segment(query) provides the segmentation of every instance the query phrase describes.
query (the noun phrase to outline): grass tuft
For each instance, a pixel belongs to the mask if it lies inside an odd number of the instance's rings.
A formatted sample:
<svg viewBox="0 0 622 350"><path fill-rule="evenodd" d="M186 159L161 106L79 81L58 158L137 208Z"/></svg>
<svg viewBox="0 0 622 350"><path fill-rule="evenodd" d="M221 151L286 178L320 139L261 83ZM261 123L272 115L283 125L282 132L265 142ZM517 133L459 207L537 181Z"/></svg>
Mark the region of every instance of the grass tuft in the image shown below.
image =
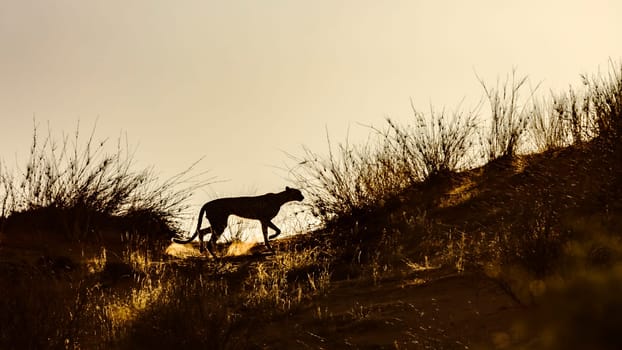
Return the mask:
<svg viewBox="0 0 622 350"><path fill-rule="evenodd" d="M489 161L493 161L497 159L514 157L519 150L520 142L523 135L527 128L529 119L528 115L525 111L526 102L522 100L521 94L527 82L527 76L522 77L518 76L515 69L511 74L505 78L504 82L497 81L496 86L492 87L487 86L481 78L478 78L488 100L491 112L490 118L491 126L489 130L485 131L484 138L485 149ZM533 96L533 91L529 97Z"/></svg>
<svg viewBox="0 0 622 350"><path fill-rule="evenodd" d="M5 232L29 229L27 221L37 221L42 226L33 228L39 230L55 231L69 238L81 240L95 236L99 231L114 222L127 230L139 229L144 233L155 232L161 234L175 234L177 225L187 208L187 200L195 190L207 184L209 180L203 180L204 174L193 174L197 163L168 179L161 181L153 169L135 170L134 151L129 148L127 138L118 138L113 152L109 152L108 139L95 141L95 126L86 139L81 138L79 123L72 137L64 134L60 139L54 138L50 129L43 137L38 127L34 126L30 155L24 166L12 171L4 165L0 170L0 202Z"/></svg>

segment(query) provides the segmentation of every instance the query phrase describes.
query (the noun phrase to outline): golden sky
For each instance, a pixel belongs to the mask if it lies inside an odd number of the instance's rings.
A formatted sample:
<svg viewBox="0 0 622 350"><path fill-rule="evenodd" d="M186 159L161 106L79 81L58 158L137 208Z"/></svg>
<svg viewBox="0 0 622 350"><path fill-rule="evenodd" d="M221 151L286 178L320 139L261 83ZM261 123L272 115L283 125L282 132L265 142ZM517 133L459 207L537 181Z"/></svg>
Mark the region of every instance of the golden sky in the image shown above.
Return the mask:
<svg viewBox="0 0 622 350"><path fill-rule="evenodd" d="M326 148L326 128L334 140L343 140L349 125L353 140L368 132L357 123L382 125L385 117L406 121L410 116L410 97L424 110L428 105L453 107L464 97L469 104L483 96L474 72L490 83L517 67L519 73L528 74L534 85L542 81L541 93L579 83L579 74L605 70L609 59L621 59L622 0L513 1L489 0L424 1L254 0L241 1L98 0L0 0L0 157L10 164L28 154L33 115L44 128L48 121L54 130L72 132L78 119L87 131L98 118L97 136L116 138L120 132L127 132L131 144L138 144L137 160L167 174L175 173L205 155L202 167L224 182L213 185L202 197L206 200L215 195L233 195L279 191L287 184L280 168L288 159L283 152L298 154L303 144L322 153Z"/></svg>

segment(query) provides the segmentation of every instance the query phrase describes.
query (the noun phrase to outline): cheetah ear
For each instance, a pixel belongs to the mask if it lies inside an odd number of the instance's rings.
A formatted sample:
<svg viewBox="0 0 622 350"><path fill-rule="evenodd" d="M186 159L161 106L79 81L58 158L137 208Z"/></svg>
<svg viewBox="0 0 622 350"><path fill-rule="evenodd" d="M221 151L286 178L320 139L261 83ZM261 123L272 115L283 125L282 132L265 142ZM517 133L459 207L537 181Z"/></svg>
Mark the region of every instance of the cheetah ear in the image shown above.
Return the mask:
<svg viewBox="0 0 622 350"><path fill-rule="evenodd" d="M286 186L285 189L287 191L291 190L292 189L288 186Z"/></svg>

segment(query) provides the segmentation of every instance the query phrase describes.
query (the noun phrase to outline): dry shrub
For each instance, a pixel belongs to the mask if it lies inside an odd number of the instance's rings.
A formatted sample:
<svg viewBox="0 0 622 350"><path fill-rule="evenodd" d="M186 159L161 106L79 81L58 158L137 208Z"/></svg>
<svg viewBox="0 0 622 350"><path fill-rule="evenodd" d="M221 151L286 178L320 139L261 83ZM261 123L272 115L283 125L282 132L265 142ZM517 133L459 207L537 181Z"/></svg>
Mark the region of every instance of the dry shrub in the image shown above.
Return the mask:
<svg viewBox="0 0 622 350"><path fill-rule="evenodd" d="M535 98L530 114L531 125L530 132L537 151L545 151L551 149L563 148L575 144L580 144L592 140L598 133L598 127L594 116L591 112L590 93L583 91L578 91L570 87L567 93L552 94L552 100L547 100L543 99L537 102Z"/></svg>
<svg viewBox="0 0 622 350"><path fill-rule="evenodd" d="M530 114L532 139L538 151L543 151L550 149L566 147L575 144L585 143L599 136L606 141L616 143L620 136L622 112L622 64L617 64L613 61L610 62L608 73L592 76L582 75L584 90L577 90L571 87L566 93L552 94L552 100L534 101Z"/></svg>
<svg viewBox="0 0 622 350"><path fill-rule="evenodd" d="M559 97L554 97L553 103L543 99L537 102L535 98L530 114L531 123L530 132L532 141L536 151L541 152L551 149L557 149L569 146L574 141L569 121L566 117L566 100L564 94Z"/></svg>
<svg viewBox="0 0 622 350"><path fill-rule="evenodd" d="M599 136L606 140L618 143L622 134L622 62L616 63L611 59L608 74L600 74L590 77L583 75L583 81L588 90L587 103L594 119L596 123Z"/></svg>
<svg viewBox="0 0 622 350"><path fill-rule="evenodd" d="M449 173L466 169L473 164L477 112L462 113L457 111L450 115L444 111L438 112L432 109L429 115L419 112L413 108L414 123L401 125L388 118L386 130L371 128L374 132L367 143L361 146L355 146L346 141L335 148L328 138L328 156L324 157L306 148L302 157L292 157L298 164L290 171L294 178L309 195L315 214L327 221L339 218L350 217L359 219L396 201L404 190L414 185Z"/></svg>
<svg viewBox="0 0 622 350"><path fill-rule="evenodd" d="M328 156L324 157L306 148L303 149L304 155L300 157L291 156L297 164L290 172L299 186L305 190L312 204L312 212L326 222L342 217L360 217L365 215L371 210L380 206L383 201L400 191L405 185L405 175L396 158L384 144L370 141L362 146L353 146L348 143L340 144L335 148L328 138Z"/></svg>
<svg viewBox="0 0 622 350"><path fill-rule="evenodd" d="M511 75L506 77L505 81L502 83L498 80L495 87L488 87L481 78L478 78L484 90L490 106L491 112L490 118L491 122L491 127L484 136L484 141L488 160L491 161L502 158L511 158L518 152L522 136L527 129L529 117L525 110L526 103L520 95L527 81L527 77L517 77L515 69ZM535 89L531 93L529 97L533 96Z"/></svg>
<svg viewBox="0 0 622 350"><path fill-rule="evenodd" d="M81 136L79 124L72 138L65 134L59 139L55 139L50 131L44 136L39 135L39 128L35 124L29 158L23 168L12 171L4 165L0 170L0 185L1 213L5 218L5 231L10 231L12 222L19 226L18 220L10 219L20 214L33 215L24 221L42 221L41 225L53 230L62 231L71 238L82 239L90 236L97 227L114 222L123 222L127 225L171 233L176 231L177 224L187 208L187 200L196 189L208 183L201 178L205 173L192 175L196 164L164 181L160 180L153 169L134 170L133 150L129 148L127 139L119 138L112 153L108 153L108 140L95 141L95 126L85 141Z"/></svg>
<svg viewBox="0 0 622 350"><path fill-rule="evenodd" d="M429 114L417 111L411 99L411 107L413 112L414 120L413 124L400 125L390 119L386 120L389 125L389 132L383 134L386 142L398 157L399 161L405 164L405 168L410 170L411 183L424 181L453 172L467 169L473 164L473 149L477 127L478 112L470 111L465 113L456 110L450 116L444 109L438 112L431 108Z"/></svg>

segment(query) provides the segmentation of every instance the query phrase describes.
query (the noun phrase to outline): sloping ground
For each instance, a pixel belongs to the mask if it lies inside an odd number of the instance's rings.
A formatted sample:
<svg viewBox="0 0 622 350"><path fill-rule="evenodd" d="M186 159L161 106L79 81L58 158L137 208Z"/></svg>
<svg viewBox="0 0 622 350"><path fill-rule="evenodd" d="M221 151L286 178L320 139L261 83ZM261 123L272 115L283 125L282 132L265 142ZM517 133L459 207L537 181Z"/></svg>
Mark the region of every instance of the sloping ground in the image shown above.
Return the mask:
<svg viewBox="0 0 622 350"><path fill-rule="evenodd" d="M526 340L517 336L521 326L519 321L535 309L523 305L496 280L478 272L459 273L452 267L430 267L402 264L375 280L363 272L353 278L335 277L323 295L305 302L282 314L271 316L253 315L252 329L242 332L246 338L241 343L239 339L234 344L242 343L246 348L267 349L480 349L504 348L522 343ZM236 278L257 272L256 268L258 264L278 261L278 256L264 255L265 250L261 244L248 251L249 255L225 257L223 261L234 265L239 269L235 276L230 274L229 282L234 282ZM286 251L295 245L308 244L316 238L307 235L277 241L279 251ZM307 271L295 271L289 270L290 279L305 278ZM241 284L242 279L233 284Z"/></svg>
<svg viewBox="0 0 622 350"><path fill-rule="evenodd" d="M291 315L265 325L254 332L252 341L258 348L271 349L471 349L477 346L484 348L501 348L509 345L512 340L512 327L516 326L516 321L528 311L519 305L492 280L480 275L419 276L414 274L404 279L385 281L378 285L366 284L356 281L344 281L335 283L327 295Z"/></svg>
<svg viewBox="0 0 622 350"><path fill-rule="evenodd" d="M51 291L70 310L86 310L99 318L100 310L80 298L82 290L111 294L102 301L115 301L122 292L128 294L131 318L112 324L113 345L124 348L116 333L143 331L128 341L132 348L148 340L153 348L169 344L198 344L204 347L236 348L238 344L257 349L417 349L596 348L592 339L600 339L599 345L612 343L605 335L618 333L620 317L602 310L622 310L619 291L622 272L611 282L608 272L622 262L622 208L621 153L606 150L596 142L571 148L497 161L477 169L441 178L405 192L400 198L357 218L321 231L275 241L276 256L265 255L264 246L246 247L217 262L198 254L191 245L183 247L182 258L134 256L140 243L120 240L108 248L108 257L102 257L101 243L92 245L59 242L31 231L0 239L0 278L5 296L25 299L16 308L9 300L2 305L17 311L55 312L60 301L51 302L41 297ZM34 322L47 333L27 344L40 344L52 339L58 345L85 333L88 343L75 343L87 348L102 341L92 332L82 331L85 320L68 318L64 328L33 315L21 315L25 331ZM555 329L558 338L563 336L571 346L537 346L543 336L529 326L543 311L547 322L556 322L554 314L564 319L563 330ZM254 309L240 304L253 297L255 282L290 290L279 296L294 305L284 311L269 310L272 289L261 297L264 303ZM597 276L596 290L578 288L556 294L557 303L544 304L541 300L557 281L570 280L569 285L585 288L586 283L572 283L571 277L580 273L584 276ZM170 294L144 281L146 276L177 283ZM330 273L330 283L321 288L315 284L326 267ZM4 313L0 326L14 324L17 316ZM150 292L149 302L130 299L141 291ZM94 259L98 273L90 272L87 260ZM101 319L96 318L90 326L99 331ZM261 272L267 276L263 282L252 279ZM185 320L196 307L200 309L193 319ZM584 344L577 341L579 335L589 340ZM310 294L296 297L296 287L302 293ZM226 332L227 338L215 339ZM134 259L131 267L125 259ZM603 295L600 290L613 291Z"/></svg>
<svg viewBox="0 0 622 350"><path fill-rule="evenodd" d="M286 317L265 324L252 338L258 348L361 349L419 349L588 348L616 348L606 336L621 330L601 309L618 309L622 304L620 297L613 297L598 285L593 288L574 282L580 276L592 276L603 285L611 285L600 280L620 280L614 270L622 260L619 240L622 227L622 161L617 153L596 142L575 147L496 161L481 168L446 177L407 192L399 201L334 229L333 235L325 234L316 243L348 248L338 251L330 290L326 295ZM372 282L369 271L358 274L351 271L352 261L357 259L380 269L380 277ZM409 270L404 261L422 262L427 259L441 269L418 272ZM547 290L557 293L559 301L549 306L550 299ZM576 294L577 284L589 292ZM537 318L546 319L549 324L533 322ZM592 300L595 294L602 300Z"/></svg>

